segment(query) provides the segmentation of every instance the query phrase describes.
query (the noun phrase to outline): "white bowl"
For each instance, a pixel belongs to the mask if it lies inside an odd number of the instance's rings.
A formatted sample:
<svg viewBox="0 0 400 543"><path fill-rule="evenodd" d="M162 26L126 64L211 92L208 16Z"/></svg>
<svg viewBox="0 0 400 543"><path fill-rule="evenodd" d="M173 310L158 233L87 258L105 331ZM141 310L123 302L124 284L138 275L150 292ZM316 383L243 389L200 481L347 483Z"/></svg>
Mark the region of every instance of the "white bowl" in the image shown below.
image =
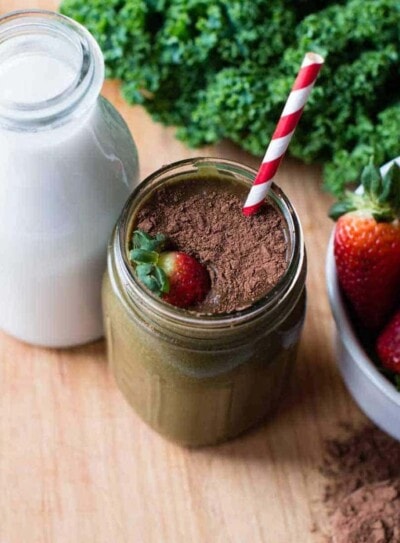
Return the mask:
<svg viewBox="0 0 400 543"><path fill-rule="evenodd" d="M400 394L391 382L382 375L365 352L360 342L356 336L348 316L340 288L338 282L333 251L333 234L329 244L326 262L326 276L329 299L336 326L336 349L338 365L346 386L356 402L366 415L383 430L400 442Z"/></svg>

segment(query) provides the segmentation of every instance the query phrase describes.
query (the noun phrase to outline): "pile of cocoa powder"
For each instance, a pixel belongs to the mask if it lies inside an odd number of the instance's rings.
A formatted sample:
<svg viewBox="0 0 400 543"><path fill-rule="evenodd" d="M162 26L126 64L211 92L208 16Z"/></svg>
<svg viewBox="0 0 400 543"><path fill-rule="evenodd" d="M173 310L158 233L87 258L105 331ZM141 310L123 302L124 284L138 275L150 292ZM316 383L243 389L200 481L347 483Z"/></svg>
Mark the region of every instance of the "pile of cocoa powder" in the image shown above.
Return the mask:
<svg viewBox="0 0 400 543"><path fill-rule="evenodd" d="M281 214L273 205L267 204L255 215L246 218L241 211L248 191L245 186L210 178L211 179L187 180L183 183L172 183L156 191L138 212L135 227L153 235L160 233L167 235L171 243L170 247L190 254L207 267L211 281L211 289L204 301L191 309L201 313L228 313L246 308L262 297L275 286L287 268L287 253L288 245L285 234L285 222Z"/></svg>
<svg viewBox="0 0 400 543"><path fill-rule="evenodd" d="M326 455L321 471L328 481L325 488L324 501L331 515L332 543L400 543L400 444L374 426L368 425L356 431L351 427L346 427L347 437L328 441L326 445Z"/></svg>

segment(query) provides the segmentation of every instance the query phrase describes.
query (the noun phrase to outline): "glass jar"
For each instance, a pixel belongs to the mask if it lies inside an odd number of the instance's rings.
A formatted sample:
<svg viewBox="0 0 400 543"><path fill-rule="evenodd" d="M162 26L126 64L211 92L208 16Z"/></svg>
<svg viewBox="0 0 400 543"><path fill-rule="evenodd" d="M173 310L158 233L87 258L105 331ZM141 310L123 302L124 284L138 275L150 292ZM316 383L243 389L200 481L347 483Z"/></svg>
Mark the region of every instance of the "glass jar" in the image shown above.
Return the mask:
<svg viewBox="0 0 400 543"><path fill-rule="evenodd" d="M46 346L68 346L87 342L103 335L101 308L101 280L106 264L107 241L124 204L138 178L138 164L136 148L127 125L109 102L99 96L104 79L104 64L101 52L93 37L81 26L66 17L50 12L36 10L16 12L0 18L0 295L1 302L0 328L25 341Z"/></svg>
<svg viewBox="0 0 400 543"><path fill-rule="evenodd" d="M273 186L269 196L270 200L282 213L287 226L288 258L287 270L277 285L264 297L245 310L223 315L198 315L167 304L147 291L137 279L128 260L129 242L136 213L151 193L180 176L197 176L213 172L245 183L250 187L256 172L248 167L228 160L200 158L179 162L163 168L150 176L131 195L116 226L108 250L108 270L103 282L103 304L109 361L118 386L137 413L154 429L168 438L188 446L197 446L216 443L235 436L256 424L272 411L286 388L289 374L294 362L305 313L305 288L306 264L302 232L297 215L287 198L277 186Z"/></svg>

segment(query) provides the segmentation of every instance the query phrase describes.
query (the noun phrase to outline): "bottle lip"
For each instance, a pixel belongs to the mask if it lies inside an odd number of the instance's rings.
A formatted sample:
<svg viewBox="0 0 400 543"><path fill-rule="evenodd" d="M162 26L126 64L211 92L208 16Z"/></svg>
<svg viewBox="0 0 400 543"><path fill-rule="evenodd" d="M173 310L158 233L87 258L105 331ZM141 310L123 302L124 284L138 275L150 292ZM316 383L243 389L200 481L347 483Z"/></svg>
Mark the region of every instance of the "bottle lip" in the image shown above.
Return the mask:
<svg viewBox="0 0 400 543"><path fill-rule="evenodd" d="M158 170L146 178L133 192L124 207L116 227L113 248L118 271L121 275L122 283L132 303L143 308L150 310L154 315L178 325L215 329L219 328L234 327L263 315L269 310L278 311L285 303L292 291L292 287L300 281L304 281L304 264L305 256L303 234L299 219L295 210L286 196L280 188L273 184L270 196L273 201L280 209L286 222L290 239L291 251L286 272L276 285L262 298L247 308L233 313L225 314L198 314L181 309L166 303L146 289L142 285L137 279L132 267L129 262L126 247L127 240L135 211L147 197L180 170L185 169L192 167L193 174L200 167L218 167L222 173L234 173L248 180L250 185L256 174L256 170L231 160L212 157L198 157L175 162Z"/></svg>
<svg viewBox="0 0 400 543"><path fill-rule="evenodd" d="M49 99L29 102L20 102L0 98L0 126L9 129L20 131L36 131L50 128L61 125L74 118L81 117L96 101L100 93L104 79L104 62L102 53L97 43L91 34L81 25L75 21L63 15L47 10L28 9L14 11L0 17L0 63L14 54L13 48L20 46L24 54L24 40L41 37L49 37L63 41L63 50L68 51L73 55L76 63L74 76L64 89Z"/></svg>

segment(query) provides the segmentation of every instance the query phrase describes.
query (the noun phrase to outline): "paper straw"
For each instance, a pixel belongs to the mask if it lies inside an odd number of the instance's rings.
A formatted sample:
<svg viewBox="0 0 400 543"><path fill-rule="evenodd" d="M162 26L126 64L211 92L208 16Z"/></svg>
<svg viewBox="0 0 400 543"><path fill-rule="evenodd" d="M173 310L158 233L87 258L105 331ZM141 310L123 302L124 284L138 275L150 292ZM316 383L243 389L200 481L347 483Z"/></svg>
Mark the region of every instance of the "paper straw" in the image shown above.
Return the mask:
<svg viewBox="0 0 400 543"><path fill-rule="evenodd" d="M272 183L281 161L286 151L302 113L304 107L313 87L324 60L320 55L310 52L305 55L300 69L279 120L262 162L248 196L242 211L246 215L250 215L254 213L261 207L264 200Z"/></svg>

